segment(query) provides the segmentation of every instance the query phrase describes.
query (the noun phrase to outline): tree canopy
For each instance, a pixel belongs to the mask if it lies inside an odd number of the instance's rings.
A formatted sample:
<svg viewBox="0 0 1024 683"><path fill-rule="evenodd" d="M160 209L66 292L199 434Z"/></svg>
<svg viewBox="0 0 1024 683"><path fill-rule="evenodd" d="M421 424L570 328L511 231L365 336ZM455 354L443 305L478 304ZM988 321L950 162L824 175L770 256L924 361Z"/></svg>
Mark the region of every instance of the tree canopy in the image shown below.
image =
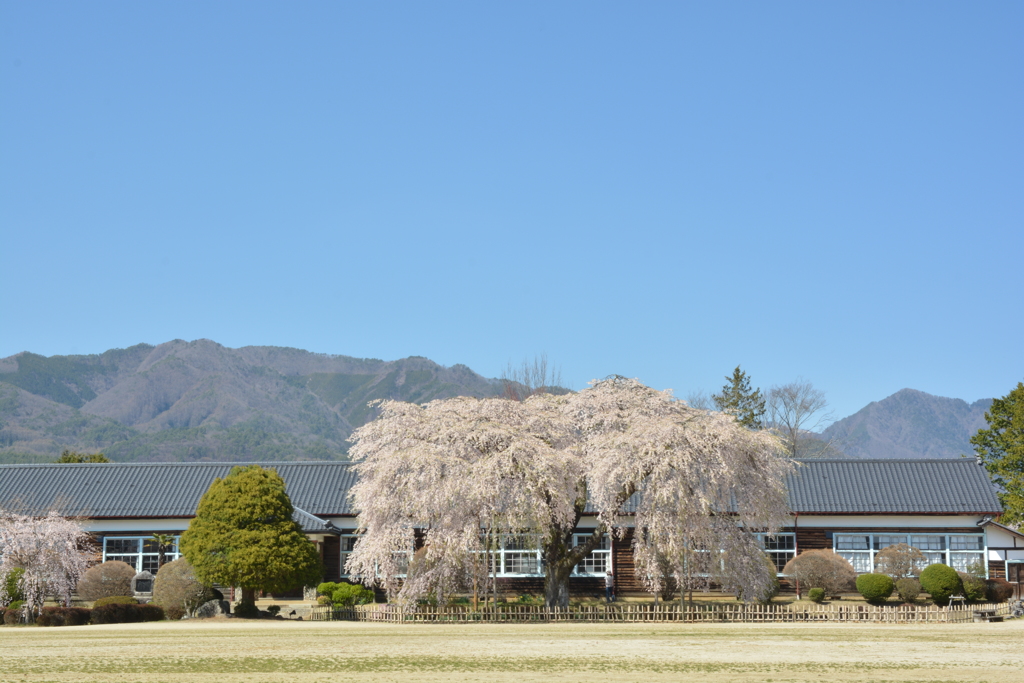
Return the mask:
<svg viewBox="0 0 1024 683"><path fill-rule="evenodd" d="M1024 383L1018 382L1017 386L1007 395L995 400L985 416L989 429L981 429L971 439L976 453L986 467L995 483L1002 489L999 495L1005 511L1002 519L1004 523L1018 526L1024 523Z"/></svg>
<svg viewBox="0 0 1024 683"><path fill-rule="evenodd" d="M201 582L207 585L217 583L243 588L243 602L253 603L256 590L278 591L319 583L322 571L318 552L292 517L294 510L281 477L273 470L254 466L234 467L226 478L216 478L200 501L195 517L181 537L180 547Z"/></svg>
<svg viewBox="0 0 1024 683"><path fill-rule="evenodd" d="M456 591L479 572L479 559L493 535L534 535L544 558L546 603L551 606L568 604L568 579L574 567L600 543L606 531L621 538L634 526L633 550L638 574L653 592L661 590L669 572L677 581L689 576L686 557L709 556L721 548L722 560L706 562L710 578L751 598L770 591L773 579L753 531L777 531L787 513L783 476L791 470L774 435L745 429L729 415L691 409L668 392L656 391L635 380L617 377L593 383L590 388L568 395L535 394L523 400L455 398L418 405L394 401L381 401L379 418L355 431L351 452L359 477L351 493L364 531L345 567L365 582L380 581L392 596L408 601L432 592L441 597ZM573 533L590 503L598 525L583 544L573 545ZM423 543L422 561L407 563L418 529Z"/></svg>
<svg viewBox="0 0 1024 683"><path fill-rule="evenodd" d="M65 449L62 453L60 458L54 462L61 464L98 463L107 463L112 462L102 453L92 453L94 454L81 453Z"/></svg>
<svg viewBox="0 0 1024 683"><path fill-rule="evenodd" d="M723 388L721 393L711 396L719 411L732 415L742 424L749 429L762 429L766 406L765 399L760 390L751 388L749 376L738 365L731 376L726 377L727 383Z"/></svg>
<svg viewBox="0 0 1024 683"><path fill-rule="evenodd" d="M795 382L774 386L768 391L767 404L768 421L772 430L782 439L786 449L792 458L832 457L841 456L832 442L821 439L814 433L833 420L833 414L828 411L828 403L824 392L815 388L810 382L799 379Z"/></svg>

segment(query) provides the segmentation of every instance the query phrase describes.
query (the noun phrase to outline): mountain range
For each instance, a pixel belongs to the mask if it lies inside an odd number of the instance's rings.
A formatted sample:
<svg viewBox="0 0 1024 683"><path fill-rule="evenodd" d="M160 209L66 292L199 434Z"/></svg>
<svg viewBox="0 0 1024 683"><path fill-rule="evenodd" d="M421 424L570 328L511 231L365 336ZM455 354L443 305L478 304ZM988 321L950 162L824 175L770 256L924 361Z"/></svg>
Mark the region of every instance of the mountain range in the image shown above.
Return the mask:
<svg viewBox="0 0 1024 683"><path fill-rule="evenodd" d="M189 342L177 340L154 346L144 344L94 355L44 357L26 352L0 360L0 462L51 462L63 449L103 453L114 461L332 460L346 458L348 435L375 415L368 403L378 398L420 402L462 395L481 397L501 394L502 382L481 377L462 364L446 368L420 356L391 361L319 354L291 348L269 347L228 348L207 339Z"/></svg>
<svg viewBox="0 0 1024 683"><path fill-rule="evenodd" d="M970 404L960 399L940 397L912 389L903 389L880 401L872 402L854 414L832 424L822 432L822 437L850 457L877 458L943 458L974 454L970 439L980 428L988 427L984 417L993 399L982 399Z"/></svg>
<svg viewBox="0 0 1024 683"><path fill-rule="evenodd" d="M226 461L334 460L346 458L349 434L376 414L368 403L379 398L419 402L456 396L492 397L503 392L501 380L484 378L463 365L445 367L420 356L391 361L312 353L299 349L275 347L228 348L209 340L174 341L155 346L144 344L97 354L47 357L27 352L0 359L0 463L53 461L64 450L104 453L113 461ZM968 439L982 426L991 398L970 404L906 388L831 425L820 437L850 457L953 457L973 453Z"/></svg>

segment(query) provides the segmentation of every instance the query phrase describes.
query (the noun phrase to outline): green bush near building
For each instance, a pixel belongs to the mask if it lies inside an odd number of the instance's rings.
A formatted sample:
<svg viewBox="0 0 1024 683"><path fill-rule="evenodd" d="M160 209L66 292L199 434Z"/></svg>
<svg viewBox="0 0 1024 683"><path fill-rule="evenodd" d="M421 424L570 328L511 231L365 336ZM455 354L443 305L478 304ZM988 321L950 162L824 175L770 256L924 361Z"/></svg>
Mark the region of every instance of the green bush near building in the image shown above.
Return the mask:
<svg viewBox="0 0 1024 683"><path fill-rule="evenodd" d="M874 604L880 604L885 602L892 594L894 587L894 583L891 577L885 574L878 574L870 573L868 574L862 574L857 577L856 584L857 589L868 602Z"/></svg>
<svg viewBox="0 0 1024 683"><path fill-rule="evenodd" d="M963 590L962 580L954 569L944 564L936 563L925 568L920 575L920 581L922 589L929 594L934 602L939 605L948 605L951 596L961 594Z"/></svg>

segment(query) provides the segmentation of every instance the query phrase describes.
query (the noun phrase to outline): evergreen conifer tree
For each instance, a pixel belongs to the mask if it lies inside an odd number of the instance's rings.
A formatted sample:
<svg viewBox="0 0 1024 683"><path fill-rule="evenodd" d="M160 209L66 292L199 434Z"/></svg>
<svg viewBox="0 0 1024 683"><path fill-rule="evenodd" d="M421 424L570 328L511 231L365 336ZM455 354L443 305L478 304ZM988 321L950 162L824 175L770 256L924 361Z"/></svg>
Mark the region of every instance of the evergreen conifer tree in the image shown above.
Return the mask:
<svg viewBox="0 0 1024 683"><path fill-rule="evenodd" d="M742 424L750 429L761 429L763 425L763 417L765 413L765 400L759 389L751 389L750 380L746 373L738 365L731 376L726 376L727 384L723 386L722 393L711 396L719 411L733 415Z"/></svg>
<svg viewBox="0 0 1024 683"><path fill-rule="evenodd" d="M286 492L284 481L275 471L254 466L234 467L226 478L215 480L200 501L196 516L181 537L180 549L193 567L197 578L206 585L216 583L243 588L242 602L252 604L257 590L274 592L318 583L323 571L315 545L308 540L292 517L294 509Z"/></svg>
<svg viewBox="0 0 1024 683"><path fill-rule="evenodd" d="M1000 498L1006 512L1000 520L1011 525L1024 525L1024 383L1020 382L1007 396L995 400L984 416L990 428L980 430L971 439L976 453L986 467L995 483L1001 487Z"/></svg>

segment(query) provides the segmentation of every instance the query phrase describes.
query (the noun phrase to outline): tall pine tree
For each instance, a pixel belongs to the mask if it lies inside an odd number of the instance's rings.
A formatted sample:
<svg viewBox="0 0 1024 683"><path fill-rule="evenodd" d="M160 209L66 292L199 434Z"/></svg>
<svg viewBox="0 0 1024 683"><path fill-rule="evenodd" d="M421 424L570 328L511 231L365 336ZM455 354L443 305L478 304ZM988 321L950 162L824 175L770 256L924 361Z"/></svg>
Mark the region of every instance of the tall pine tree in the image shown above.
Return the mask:
<svg viewBox="0 0 1024 683"><path fill-rule="evenodd" d="M317 549L306 537L292 516L294 510L281 477L273 470L254 466L234 467L226 478L215 480L200 501L196 515L180 538L181 551L192 565L197 578L206 585L217 584L242 587L242 602L252 604L257 590L281 591L300 586L314 585L321 579L322 567Z"/></svg>
<svg viewBox="0 0 1024 683"><path fill-rule="evenodd" d="M711 396L719 411L732 415L742 424L750 429L762 429L765 410L765 400L759 389L752 389L749 377L738 365L731 376L726 376L727 384L723 386L722 393Z"/></svg>
<svg viewBox="0 0 1024 683"><path fill-rule="evenodd" d="M976 453L988 470L993 480L1002 490L999 495L1005 511L1001 521L1014 526L1024 525L1024 383L1020 382L1007 396L995 400L984 416L990 428L980 430L971 439Z"/></svg>

